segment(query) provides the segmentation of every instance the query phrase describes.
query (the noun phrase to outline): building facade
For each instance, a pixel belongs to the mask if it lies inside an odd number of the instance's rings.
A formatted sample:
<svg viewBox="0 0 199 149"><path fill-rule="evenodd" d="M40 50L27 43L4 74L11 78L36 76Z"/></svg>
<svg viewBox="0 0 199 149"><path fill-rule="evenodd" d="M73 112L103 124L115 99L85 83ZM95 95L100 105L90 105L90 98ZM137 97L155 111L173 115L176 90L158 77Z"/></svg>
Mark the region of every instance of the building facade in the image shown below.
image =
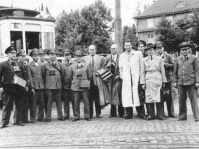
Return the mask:
<svg viewBox="0 0 199 149"><path fill-rule="evenodd" d="M152 4L152 5L139 15L134 18L137 20L137 27L138 39L140 40L144 40L148 43L152 43L154 44L156 42L157 36L155 33L156 29L156 27L160 21L162 17L166 17L166 19L170 21L172 25L176 26L177 21L183 19L186 21L187 19L191 19L191 18L193 15L192 10L194 9L198 9L199 7L199 0L157 0L157 1Z"/></svg>

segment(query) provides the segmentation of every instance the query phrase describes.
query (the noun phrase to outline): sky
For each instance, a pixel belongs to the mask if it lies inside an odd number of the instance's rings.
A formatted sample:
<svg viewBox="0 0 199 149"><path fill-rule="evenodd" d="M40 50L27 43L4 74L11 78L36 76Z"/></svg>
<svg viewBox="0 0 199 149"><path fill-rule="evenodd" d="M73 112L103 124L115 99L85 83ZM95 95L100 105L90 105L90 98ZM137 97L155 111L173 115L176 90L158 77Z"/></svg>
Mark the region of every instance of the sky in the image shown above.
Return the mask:
<svg viewBox="0 0 199 149"><path fill-rule="evenodd" d="M83 7L95 2L95 0L0 0L0 6L9 6L9 8L12 4L13 2L13 7L15 7L29 9L35 10L36 9L37 9L37 11L43 2L44 8L47 6L52 16L56 18L63 10L66 12L70 12L71 10L75 10L83 8ZM134 22L133 17L134 17L136 13L136 9L139 3L140 7L142 11L144 7L144 5L151 5L153 2L153 0L121 0L121 10L122 26L127 26L125 25L131 26ZM114 9L115 4L115 0L102 0L108 8L111 8L113 17L114 17L115 13L115 7Z"/></svg>

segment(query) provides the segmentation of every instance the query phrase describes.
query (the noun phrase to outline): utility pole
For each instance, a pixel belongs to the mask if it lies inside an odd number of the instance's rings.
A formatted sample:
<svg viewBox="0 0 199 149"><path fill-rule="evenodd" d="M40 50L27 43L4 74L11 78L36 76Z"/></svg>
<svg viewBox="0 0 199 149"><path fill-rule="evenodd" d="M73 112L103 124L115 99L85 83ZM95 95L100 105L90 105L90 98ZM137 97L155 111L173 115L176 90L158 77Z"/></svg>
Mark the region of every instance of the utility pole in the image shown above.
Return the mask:
<svg viewBox="0 0 199 149"><path fill-rule="evenodd" d="M122 33L122 26L121 11L121 4L120 0L115 0L115 19L114 23L115 39L115 43L117 44L118 48L118 52L119 54L123 53L123 48Z"/></svg>

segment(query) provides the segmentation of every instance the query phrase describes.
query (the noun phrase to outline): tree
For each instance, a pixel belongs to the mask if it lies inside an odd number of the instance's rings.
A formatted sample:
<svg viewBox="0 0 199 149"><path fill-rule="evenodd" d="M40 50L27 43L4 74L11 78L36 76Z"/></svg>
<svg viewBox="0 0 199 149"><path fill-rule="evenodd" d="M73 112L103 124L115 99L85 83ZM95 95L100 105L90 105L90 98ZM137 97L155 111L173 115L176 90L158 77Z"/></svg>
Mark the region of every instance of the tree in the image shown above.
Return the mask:
<svg viewBox="0 0 199 149"><path fill-rule="evenodd" d="M132 27L126 26L124 26L123 31L123 42L127 40L130 40L132 43L133 48L137 49L136 48L136 44L138 40L137 36L136 35L136 27L134 23Z"/></svg>
<svg viewBox="0 0 199 149"><path fill-rule="evenodd" d="M108 52L112 42L111 38L111 34L113 31L113 18L111 15L111 9L107 8L104 3L103 4L101 0L97 0L97 1L89 6L84 7L82 10L73 12L72 10L69 14L65 13L59 20L57 24L56 31L56 43L58 46L62 46L64 48L70 48L71 50L82 49L88 48L89 45L94 44L97 46L97 53L106 53Z"/></svg>

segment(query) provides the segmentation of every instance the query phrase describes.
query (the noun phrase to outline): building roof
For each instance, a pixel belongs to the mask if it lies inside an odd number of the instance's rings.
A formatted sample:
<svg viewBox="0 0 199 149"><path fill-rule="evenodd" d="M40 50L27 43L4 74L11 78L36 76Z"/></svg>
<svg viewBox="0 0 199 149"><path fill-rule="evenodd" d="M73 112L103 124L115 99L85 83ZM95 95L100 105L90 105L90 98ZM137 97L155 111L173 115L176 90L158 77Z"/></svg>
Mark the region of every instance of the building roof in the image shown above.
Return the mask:
<svg viewBox="0 0 199 149"><path fill-rule="evenodd" d="M199 0L158 0L155 2L143 12L139 15L134 18L137 19L138 19L151 17L165 15L172 13L173 14L183 12L190 11L191 9L195 9L199 8Z"/></svg>

